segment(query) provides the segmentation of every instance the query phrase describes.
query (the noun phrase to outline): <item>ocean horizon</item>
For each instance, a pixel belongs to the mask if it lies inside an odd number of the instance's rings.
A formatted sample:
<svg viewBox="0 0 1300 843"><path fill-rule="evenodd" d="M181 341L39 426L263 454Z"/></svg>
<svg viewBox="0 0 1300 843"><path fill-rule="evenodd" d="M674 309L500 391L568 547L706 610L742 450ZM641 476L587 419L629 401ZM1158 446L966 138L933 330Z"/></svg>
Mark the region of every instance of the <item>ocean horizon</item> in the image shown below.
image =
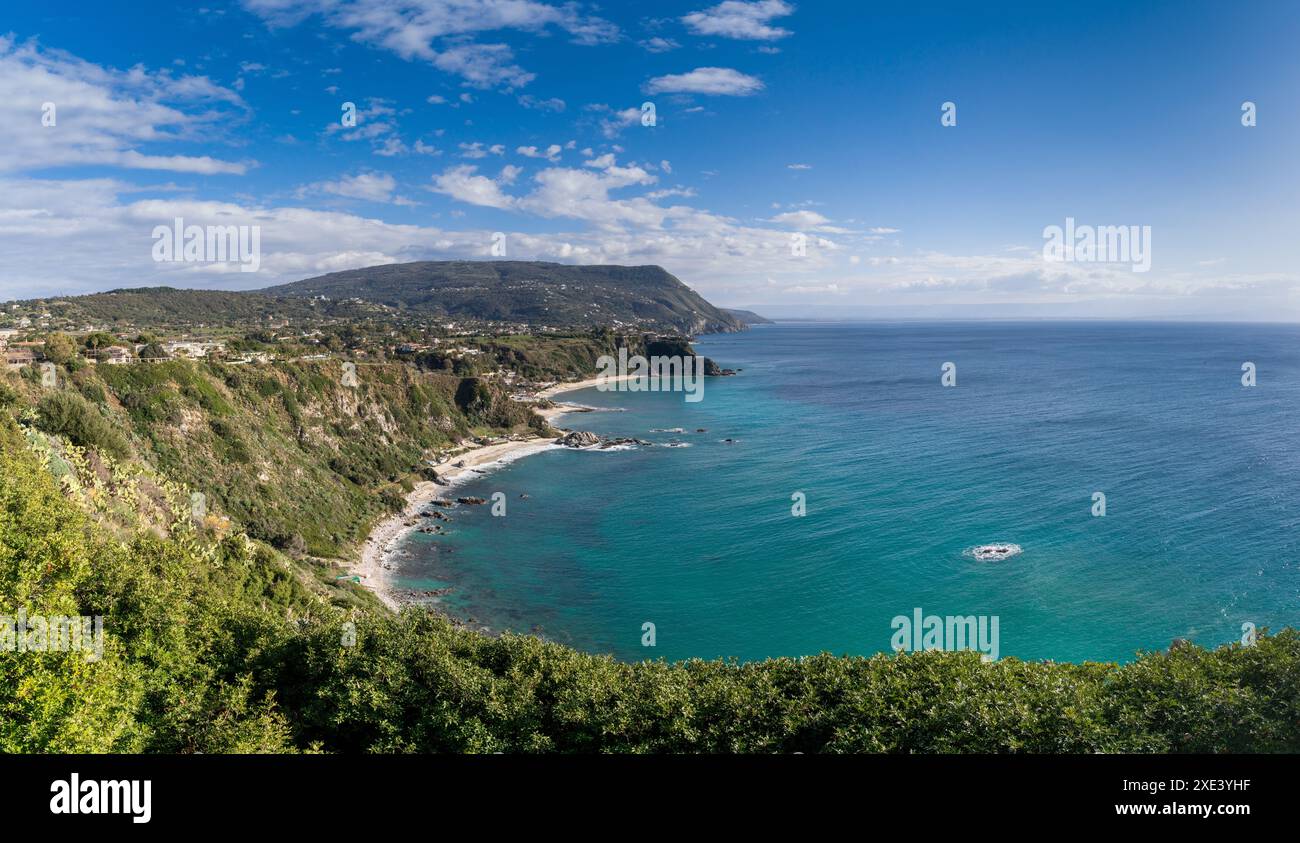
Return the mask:
<svg viewBox="0 0 1300 843"><path fill-rule="evenodd" d="M653 441L653 446L603 451L552 448L497 468L460 486L456 494L505 497L505 518L485 507L457 506L445 537L411 533L399 544L393 585L406 589L446 589L438 608L478 629L529 633L624 660L732 657L745 661L828 652L866 655L890 651L894 618L924 615L997 618L1000 655L1029 659L1126 661L1181 637L1209 647L1241 639L1246 624L1276 629L1295 622L1300 481L1292 408L1300 396L1300 328L1293 325L1103 322L784 322L698 340L696 349L739 375L707 380L702 402L685 402L681 393L581 390L564 399L599 409L560 417L559 427ZM987 543L1017 544L1022 552L993 562L973 558L972 548ZM1256 365L1257 386L1244 387L1242 366ZM941 384L945 363L955 364L955 387ZM645 623L654 624L654 647L643 645Z"/></svg>

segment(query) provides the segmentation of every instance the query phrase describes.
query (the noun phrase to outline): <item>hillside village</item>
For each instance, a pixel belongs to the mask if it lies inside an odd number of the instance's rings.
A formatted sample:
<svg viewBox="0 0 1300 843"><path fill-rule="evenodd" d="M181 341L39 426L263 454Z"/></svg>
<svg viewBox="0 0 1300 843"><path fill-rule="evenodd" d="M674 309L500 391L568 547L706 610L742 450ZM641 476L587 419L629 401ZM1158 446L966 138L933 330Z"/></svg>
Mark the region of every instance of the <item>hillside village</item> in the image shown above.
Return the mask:
<svg viewBox="0 0 1300 843"><path fill-rule="evenodd" d="M280 319L241 333L239 325L214 323L172 328L132 323L79 323L42 309L11 302L0 311L0 351L7 369L21 369L52 360L63 363L70 354L94 365L125 365L181 359L206 360L234 365L267 363L276 360L321 360L336 357L376 360L434 358L454 363L484 354L481 342L498 338L567 335L563 329L553 326L477 321L415 322L377 329L343 319L300 320Z"/></svg>

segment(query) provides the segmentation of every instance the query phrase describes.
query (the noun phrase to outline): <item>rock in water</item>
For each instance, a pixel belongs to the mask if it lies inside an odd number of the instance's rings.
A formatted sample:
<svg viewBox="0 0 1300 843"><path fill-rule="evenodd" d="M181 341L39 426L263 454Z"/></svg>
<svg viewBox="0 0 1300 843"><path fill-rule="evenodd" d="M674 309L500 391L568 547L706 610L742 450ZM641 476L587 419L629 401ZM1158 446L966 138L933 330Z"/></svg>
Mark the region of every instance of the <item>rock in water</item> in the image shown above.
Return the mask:
<svg viewBox="0 0 1300 843"><path fill-rule="evenodd" d="M1002 542L998 543L979 545L964 552L979 561L998 561L1009 558L1022 552L1022 548L1018 544Z"/></svg>
<svg viewBox="0 0 1300 843"><path fill-rule="evenodd" d="M601 443L600 437L596 434L588 431L573 431L559 438L555 444L567 447L576 448L589 447Z"/></svg>

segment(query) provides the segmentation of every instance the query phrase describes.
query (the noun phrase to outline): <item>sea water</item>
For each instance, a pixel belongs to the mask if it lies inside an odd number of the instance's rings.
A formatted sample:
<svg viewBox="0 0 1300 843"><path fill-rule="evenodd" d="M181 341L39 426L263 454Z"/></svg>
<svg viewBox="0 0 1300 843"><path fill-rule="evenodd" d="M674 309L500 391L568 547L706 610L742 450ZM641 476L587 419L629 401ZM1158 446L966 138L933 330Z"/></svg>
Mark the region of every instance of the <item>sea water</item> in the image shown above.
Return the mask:
<svg viewBox="0 0 1300 843"><path fill-rule="evenodd" d="M740 334L703 337L696 348L740 375L708 379L701 402L664 392L572 392L562 398L607 410L563 416L559 425L661 443L629 450L548 450L472 480L456 494L506 497L506 516L494 518L488 506L455 508L449 536L410 535L395 585L423 589L451 587L439 608L491 631L532 632L578 648L628 659L731 656L744 660L821 653L889 652L893 617L913 615L998 617L1001 656L1069 661L1130 659L1141 649L1165 648L1177 637L1210 646L1241 639L1243 624L1277 628L1300 620L1300 330L1292 326L1060 322L982 323L781 323ZM989 543L1015 544L1020 553L982 562L970 551ZM1256 386L1242 385L1244 363L1254 363ZM956 386L943 386L944 363L951 363ZM655 647L644 646L646 623L653 624Z"/></svg>

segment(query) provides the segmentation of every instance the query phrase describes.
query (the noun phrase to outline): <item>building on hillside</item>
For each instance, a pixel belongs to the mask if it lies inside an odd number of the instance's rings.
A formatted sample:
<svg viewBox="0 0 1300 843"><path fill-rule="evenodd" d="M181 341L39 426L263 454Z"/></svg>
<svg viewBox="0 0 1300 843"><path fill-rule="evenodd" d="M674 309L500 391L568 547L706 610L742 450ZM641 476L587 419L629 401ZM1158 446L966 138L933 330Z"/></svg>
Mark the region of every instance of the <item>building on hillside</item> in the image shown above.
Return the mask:
<svg viewBox="0 0 1300 843"><path fill-rule="evenodd" d="M263 364L269 363L271 358L268 352L251 352L238 357L225 361L232 364L248 364L250 363Z"/></svg>
<svg viewBox="0 0 1300 843"><path fill-rule="evenodd" d="M112 346L104 349L103 353L102 362L109 365L118 365L127 364L135 362L135 357L131 350L120 346Z"/></svg>
<svg viewBox="0 0 1300 843"><path fill-rule="evenodd" d="M181 341L183 342L170 342L163 345L164 349L170 356L200 359L213 354L224 352L224 344L215 342Z"/></svg>
<svg viewBox="0 0 1300 843"><path fill-rule="evenodd" d="M9 369L17 369L32 365L36 359L35 353L30 348L17 347L12 348L8 348L3 352L6 365Z"/></svg>

